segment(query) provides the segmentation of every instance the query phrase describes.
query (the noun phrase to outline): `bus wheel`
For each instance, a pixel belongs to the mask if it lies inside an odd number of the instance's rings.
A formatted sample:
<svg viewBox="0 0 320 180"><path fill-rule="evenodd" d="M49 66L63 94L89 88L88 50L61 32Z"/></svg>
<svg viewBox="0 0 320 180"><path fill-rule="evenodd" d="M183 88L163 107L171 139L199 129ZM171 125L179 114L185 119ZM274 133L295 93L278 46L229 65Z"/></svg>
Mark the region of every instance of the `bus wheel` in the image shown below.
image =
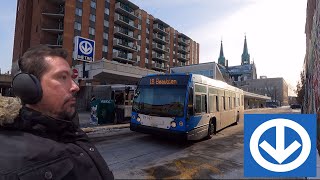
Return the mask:
<svg viewBox="0 0 320 180"><path fill-rule="evenodd" d="M215 120L210 120L208 128L208 134L206 138L209 139L211 139L212 135L215 134L216 130Z"/></svg>
<svg viewBox="0 0 320 180"><path fill-rule="evenodd" d="M234 124L237 125L240 120L240 116L239 111L237 113L236 120Z"/></svg>

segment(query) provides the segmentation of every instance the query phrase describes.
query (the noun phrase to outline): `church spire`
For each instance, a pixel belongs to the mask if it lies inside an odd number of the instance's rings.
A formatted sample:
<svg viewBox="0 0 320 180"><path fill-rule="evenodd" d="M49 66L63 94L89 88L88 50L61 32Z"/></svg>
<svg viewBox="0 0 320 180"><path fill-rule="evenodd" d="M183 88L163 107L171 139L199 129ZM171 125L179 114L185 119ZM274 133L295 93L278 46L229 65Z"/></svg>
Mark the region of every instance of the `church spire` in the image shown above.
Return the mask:
<svg viewBox="0 0 320 180"><path fill-rule="evenodd" d="M245 34L244 46L242 56L241 65L248 64L250 64L250 54L248 52L247 43L246 36Z"/></svg>
<svg viewBox="0 0 320 180"><path fill-rule="evenodd" d="M223 51L223 47L222 40L221 41L220 54L218 60L218 64L225 66L226 64L224 55Z"/></svg>

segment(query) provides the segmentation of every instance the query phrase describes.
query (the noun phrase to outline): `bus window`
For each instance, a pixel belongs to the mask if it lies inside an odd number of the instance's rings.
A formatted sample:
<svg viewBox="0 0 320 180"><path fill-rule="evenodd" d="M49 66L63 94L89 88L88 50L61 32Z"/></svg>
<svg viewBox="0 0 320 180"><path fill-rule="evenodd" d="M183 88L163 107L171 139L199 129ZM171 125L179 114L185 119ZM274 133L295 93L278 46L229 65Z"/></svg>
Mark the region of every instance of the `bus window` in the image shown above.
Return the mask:
<svg viewBox="0 0 320 180"><path fill-rule="evenodd" d="M196 95L196 107L195 112L197 113L201 113L202 109L201 111L201 95Z"/></svg>
<svg viewBox="0 0 320 180"><path fill-rule="evenodd" d="M235 104L233 104L235 109L236 105L236 100L235 96L233 102Z"/></svg>
<svg viewBox="0 0 320 180"><path fill-rule="evenodd" d="M226 103L225 96L222 97L223 105L223 110L226 110Z"/></svg>
<svg viewBox="0 0 320 180"><path fill-rule="evenodd" d="M219 111L219 105L218 96L215 96L216 104L216 111Z"/></svg>
<svg viewBox="0 0 320 180"><path fill-rule="evenodd" d="M244 97L245 96L241 95L241 102L242 102L241 104L243 107L244 103Z"/></svg>
<svg viewBox="0 0 320 180"><path fill-rule="evenodd" d="M232 104L231 99L232 98L228 97L229 105L229 109L228 107L229 110L232 109Z"/></svg>
<svg viewBox="0 0 320 180"><path fill-rule="evenodd" d="M194 112L193 105L194 107L193 102L193 90L191 87L189 90L188 105L188 115L192 116L193 114L194 116Z"/></svg>
<svg viewBox="0 0 320 180"><path fill-rule="evenodd" d="M201 99L202 103L201 107L202 105L202 111L203 113L207 113L207 100L206 96L208 95L202 95L202 101Z"/></svg>
<svg viewBox="0 0 320 180"><path fill-rule="evenodd" d="M209 104L208 102L209 106L209 111L210 113L214 112L214 96L213 95L209 95Z"/></svg>

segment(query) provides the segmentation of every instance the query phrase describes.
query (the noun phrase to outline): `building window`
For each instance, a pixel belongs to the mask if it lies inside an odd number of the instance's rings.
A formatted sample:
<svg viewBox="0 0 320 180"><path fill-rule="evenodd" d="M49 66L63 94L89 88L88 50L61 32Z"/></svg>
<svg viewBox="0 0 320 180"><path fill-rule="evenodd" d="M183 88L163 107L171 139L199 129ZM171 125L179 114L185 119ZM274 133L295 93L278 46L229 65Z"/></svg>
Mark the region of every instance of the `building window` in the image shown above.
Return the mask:
<svg viewBox="0 0 320 180"><path fill-rule="evenodd" d="M137 55L137 62L140 62L140 57L141 56Z"/></svg>
<svg viewBox="0 0 320 180"><path fill-rule="evenodd" d="M90 3L91 8L94 8L95 10L96 6L96 2L91 1L91 5Z"/></svg>
<svg viewBox="0 0 320 180"><path fill-rule="evenodd" d="M90 14L90 20L94 22L95 22L96 18L96 16L92 14Z"/></svg>
<svg viewBox="0 0 320 180"><path fill-rule="evenodd" d="M79 2L83 2L83 0L78 0Z"/></svg>
<svg viewBox="0 0 320 180"><path fill-rule="evenodd" d="M102 51L105 52L109 51L108 50L108 47L104 45L102 47Z"/></svg>
<svg viewBox="0 0 320 180"><path fill-rule="evenodd" d="M95 29L91 27L89 27L89 34L91 35L95 35Z"/></svg>
<svg viewBox="0 0 320 180"><path fill-rule="evenodd" d="M76 8L75 13L76 15L81 16L82 16L82 9Z"/></svg>
<svg viewBox="0 0 320 180"><path fill-rule="evenodd" d="M105 8L105 12L104 13L108 15L109 15L109 9L107 8Z"/></svg>
<svg viewBox="0 0 320 180"><path fill-rule="evenodd" d="M148 63L148 58L145 58L145 63Z"/></svg>
<svg viewBox="0 0 320 180"><path fill-rule="evenodd" d="M74 29L81 31L81 24L77 22L75 22L74 27Z"/></svg>
<svg viewBox="0 0 320 180"><path fill-rule="evenodd" d="M104 20L104 25L105 27L109 27L109 22L106 20Z"/></svg>
<svg viewBox="0 0 320 180"><path fill-rule="evenodd" d="M108 40L108 34L107 33L103 33L103 38L106 40Z"/></svg>

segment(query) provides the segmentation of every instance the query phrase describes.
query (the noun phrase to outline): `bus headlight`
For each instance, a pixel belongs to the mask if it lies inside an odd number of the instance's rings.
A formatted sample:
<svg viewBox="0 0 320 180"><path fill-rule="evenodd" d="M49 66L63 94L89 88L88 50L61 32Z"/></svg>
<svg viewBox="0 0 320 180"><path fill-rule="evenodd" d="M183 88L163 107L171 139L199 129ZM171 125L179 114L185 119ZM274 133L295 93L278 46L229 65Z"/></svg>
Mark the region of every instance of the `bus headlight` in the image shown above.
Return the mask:
<svg viewBox="0 0 320 180"><path fill-rule="evenodd" d="M130 118L135 119L136 118L135 115L131 115L133 116Z"/></svg>
<svg viewBox="0 0 320 180"><path fill-rule="evenodd" d="M171 127L175 128L176 127L176 123L177 122L173 121L170 123Z"/></svg>
<svg viewBox="0 0 320 180"><path fill-rule="evenodd" d="M183 126L183 122L181 121L179 121L179 126Z"/></svg>
<svg viewBox="0 0 320 180"><path fill-rule="evenodd" d="M139 123L141 121L140 117L137 117L136 121L137 120Z"/></svg>

